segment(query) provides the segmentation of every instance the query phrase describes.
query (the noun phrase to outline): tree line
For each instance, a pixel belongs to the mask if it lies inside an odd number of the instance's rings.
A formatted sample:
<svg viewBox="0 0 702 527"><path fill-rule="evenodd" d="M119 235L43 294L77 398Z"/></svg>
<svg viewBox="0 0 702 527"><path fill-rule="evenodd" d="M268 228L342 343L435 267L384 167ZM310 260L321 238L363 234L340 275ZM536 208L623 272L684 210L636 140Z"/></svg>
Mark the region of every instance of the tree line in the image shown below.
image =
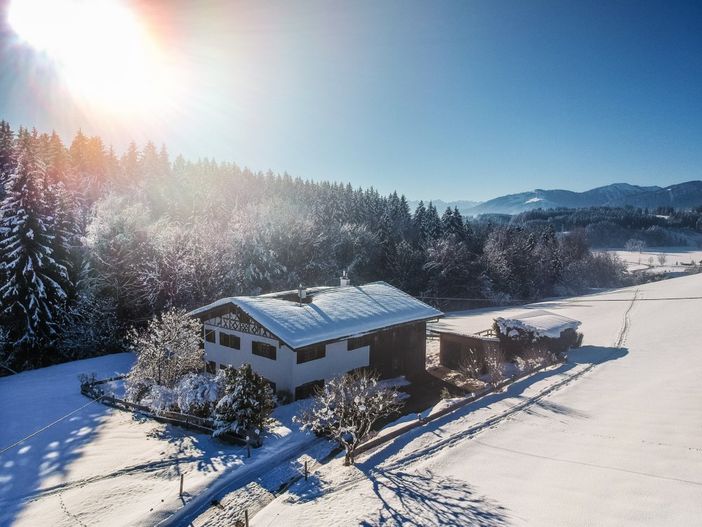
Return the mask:
<svg viewBox="0 0 702 527"><path fill-rule="evenodd" d="M580 229L584 230L588 241L592 247L621 247L630 239L639 240L649 247L674 246L688 245L691 240L702 240L702 207L691 209L674 209L670 207L660 207L653 209L626 207L621 208L603 207L594 207L579 209L538 209L524 212L508 219L509 223L531 227L540 227L551 226L559 232Z"/></svg>
<svg viewBox="0 0 702 527"><path fill-rule="evenodd" d="M0 365L15 370L121 350L127 330L172 307L190 309L224 296L247 295L306 286L336 284L341 270L347 270L354 284L383 280L448 309L447 298L484 299L486 303L536 299L550 295L621 284L624 269L614 257L590 252L587 230L579 227L564 235L556 222L523 217L507 222L492 218L467 219L456 209L437 210L433 203L421 203L412 212L404 196L329 182L314 182L284 174L255 172L232 163L204 159L189 161L180 156L171 159L166 148L149 143L140 148L132 144L119 156L99 138L78 132L69 145L64 145L59 136L21 128L15 132L4 122L0 123Z"/></svg>

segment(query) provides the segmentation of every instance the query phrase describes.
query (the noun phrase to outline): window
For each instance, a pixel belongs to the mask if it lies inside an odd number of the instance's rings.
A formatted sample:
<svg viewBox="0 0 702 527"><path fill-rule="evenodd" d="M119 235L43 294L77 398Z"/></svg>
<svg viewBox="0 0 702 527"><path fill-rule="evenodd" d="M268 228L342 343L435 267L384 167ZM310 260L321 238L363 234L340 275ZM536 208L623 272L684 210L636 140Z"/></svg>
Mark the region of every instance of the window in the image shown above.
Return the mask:
<svg viewBox="0 0 702 527"><path fill-rule="evenodd" d="M204 332L204 338L206 342L208 342L215 343L215 331L211 329L205 329Z"/></svg>
<svg viewBox="0 0 702 527"><path fill-rule="evenodd" d="M316 390L324 387L324 379L306 383L295 388L295 400L303 399L311 396L315 394Z"/></svg>
<svg viewBox="0 0 702 527"><path fill-rule="evenodd" d="M348 339L348 350L350 351L366 346L370 346L372 337L369 335L353 338Z"/></svg>
<svg viewBox="0 0 702 527"><path fill-rule="evenodd" d="M276 349L273 345L258 341L254 341L252 344L252 354L275 360L276 360Z"/></svg>
<svg viewBox="0 0 702 527"><path fill-rule="evenodd" d="M299 349L296 351L297 359L297 364L301 364L307 362L325 357L326 353L326 346L323 344L319 344Z"/></svg>
<svg viewBox="0 0 702 527"><path fill-rule="evenodd" d="M236 335L227 334L227 333L220 332L219 337L219 343L220 345L235 349L240 349L240 337Z"/></svg>
<svg viewBox="0 0 702 527"><path fill-rule="evenodd" d="M215 374L216 373L216 369L217 367L216 362L212 361L208 361L206 365L206 371L211 374Z"/></svg>

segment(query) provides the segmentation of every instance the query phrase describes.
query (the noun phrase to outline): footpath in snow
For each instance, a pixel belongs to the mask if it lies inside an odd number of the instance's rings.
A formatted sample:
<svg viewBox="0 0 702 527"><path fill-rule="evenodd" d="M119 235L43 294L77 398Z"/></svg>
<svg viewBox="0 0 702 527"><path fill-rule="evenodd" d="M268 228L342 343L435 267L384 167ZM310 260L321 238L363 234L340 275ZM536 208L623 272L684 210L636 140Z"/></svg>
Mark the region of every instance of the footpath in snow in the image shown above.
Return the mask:
<svg viewBox="0 0 702 527"><path fill-rule="evenodd" d="M570 353L566 364L511 385L504 393L492 395L359 457L357 467L347 468L337 459L318 470L308 482L299 482L255 516L252 525L413 525L698 525L702 514L702 363L699 318L702 308L702 275L695 275L596 295L536 304L527 308L544 309L583 321L584 347ZM514 310L485 310L446 319L445 323L484 330L496 315L508 316Z"/></svg>

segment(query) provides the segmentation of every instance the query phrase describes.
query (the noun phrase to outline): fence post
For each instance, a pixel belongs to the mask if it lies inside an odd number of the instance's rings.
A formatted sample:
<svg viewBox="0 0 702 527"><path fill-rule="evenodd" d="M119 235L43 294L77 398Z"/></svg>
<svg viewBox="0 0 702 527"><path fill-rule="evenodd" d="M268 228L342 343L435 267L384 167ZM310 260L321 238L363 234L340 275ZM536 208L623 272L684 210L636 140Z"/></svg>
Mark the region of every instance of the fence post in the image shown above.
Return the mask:
<svg viewBox="0 0 702 527"><path fill-rule="evenodd" d="M308 462L309 461L305 460L304 465L304 478L306 482L308 478Z"/></svg>
<svg viewBox="0 0 702 527"><path fill-rule="evenodd" d="M180 487L179 496L182 497L183 493L184 475L185 474L181 473L180 478Z"/></svg>
<svg viewBox="0 0 702 527"><path fill-rule="evenodd" d="M249 520L248 509L245 509L244 513L245 519L245 527L249 527Z"/></svg>

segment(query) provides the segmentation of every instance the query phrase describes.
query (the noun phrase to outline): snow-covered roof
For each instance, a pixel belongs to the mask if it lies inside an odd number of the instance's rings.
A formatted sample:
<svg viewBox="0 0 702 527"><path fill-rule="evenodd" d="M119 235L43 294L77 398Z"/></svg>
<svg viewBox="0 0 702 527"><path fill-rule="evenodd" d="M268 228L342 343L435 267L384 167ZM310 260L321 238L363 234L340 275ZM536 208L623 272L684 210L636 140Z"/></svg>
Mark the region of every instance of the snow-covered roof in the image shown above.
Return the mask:
<svg viewBox="0 0 702 527"><path fill-rule="evenodd" d="M440 317L443 313L390 285L384 282L375 282L360 286L336 287L316 292L310 303L300 305L296 302L273 297L269 295L232 297L222 299L203 307L191 311L191 315L203 318L208 312L227 305L234 305L238 307L290 347L295 349L322 342L366 334L383 328Z"/></svg>
<svg viewBox="0 0 702 527"><path fill-rule="evenodd" d="M498 317L494 319L503 333L508 334L511 329L522 329L532 332L536 335L542 337L558 338L562 332L568 329L576 330L580 326L581 322L577 320L560 315L544 310L531 310L508 318Z"/></svg>

